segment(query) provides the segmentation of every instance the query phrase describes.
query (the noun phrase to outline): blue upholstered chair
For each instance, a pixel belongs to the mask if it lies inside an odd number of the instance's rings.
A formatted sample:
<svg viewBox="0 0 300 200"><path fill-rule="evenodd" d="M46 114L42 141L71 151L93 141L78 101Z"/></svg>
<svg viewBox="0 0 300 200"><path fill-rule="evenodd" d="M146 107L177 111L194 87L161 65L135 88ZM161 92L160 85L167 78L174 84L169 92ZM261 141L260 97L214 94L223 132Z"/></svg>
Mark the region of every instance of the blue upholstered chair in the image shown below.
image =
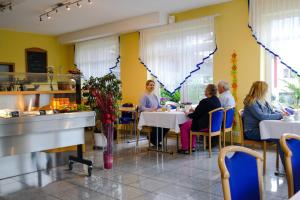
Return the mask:
<svg viewBox="0 0 300 200"><path fill-rule="evenodd" d="M257 152L251 149L240 146L227 146L221 150L218 158L218 162L221 174L222 183L224 198L224 200L262 200L263 191L262 164L263 159L261 155ZM228 157L227 153L234 154L230 157Z"/></svg>
<svg viewBox="0 0 300 200"><path fill-rule="evenodd" d="M120 141L120 133L123 131L125 131L125 133L128 131L130 131L130 136L132 141L133 137L134 121L135 120L132 111L123 111L121 108L128 108L129 110L130 108L134 109L134 105L130 103L126 103L121 106L120 111L121 109L121 115L118 120L117 133L117 143L121 142Z"/></svg>
<svg viewBox="0 0 300 200"><path fill-rule="evenodd" d="M281 137L280 141L281 147L284 153L285 157L285 167L288 184L288 195L290 199L295 193L297 193L300 189L300 137L299 135L291 134L285 134Z"/></svg>
<svg viewBox="0 0 300 200"><path fill-rule="evenodd" d="M209 143L209 157L211 157L211 138L217 136L219 137L219 149L221 149L221 135L224 112L224 109L222 108L218 108L209 112L209 126L208 130L204 130L197 132L190 131L190 146L189 151L190 149L190 155L192 152L192 138L194 135L198 136L202 135L204 139L204 151L206 148L206 137L208 137Z"/></svg>
<svg viewBox="0 0 300 200"><path fill-rule="evenodd" d="M232 130L234 119L235 108L233 107L229 107L224 110L224 116L223 133L223 145L225 148L226 137L226 133L230 132L230 142L232 146L233 144L233 134Z"/></svg>

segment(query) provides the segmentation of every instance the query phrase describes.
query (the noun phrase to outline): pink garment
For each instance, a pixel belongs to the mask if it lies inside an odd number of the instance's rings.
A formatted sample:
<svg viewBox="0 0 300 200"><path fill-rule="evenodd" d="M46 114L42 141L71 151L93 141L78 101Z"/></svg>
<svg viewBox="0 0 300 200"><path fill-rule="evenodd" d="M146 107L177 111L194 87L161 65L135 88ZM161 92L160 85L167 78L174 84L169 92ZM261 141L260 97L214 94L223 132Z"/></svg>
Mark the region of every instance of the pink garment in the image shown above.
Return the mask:
<svg viewBox="0 0 300 200"><path fill-rule="evenodd" d="M190 132L192 123L192 120L190 120L182 124L180 128L181 134L181 146L182 150L189 150L189 146L190 142L189 140L190 136ZM192 141L192 148L196 148L196 136L193 136Z"/></svg>

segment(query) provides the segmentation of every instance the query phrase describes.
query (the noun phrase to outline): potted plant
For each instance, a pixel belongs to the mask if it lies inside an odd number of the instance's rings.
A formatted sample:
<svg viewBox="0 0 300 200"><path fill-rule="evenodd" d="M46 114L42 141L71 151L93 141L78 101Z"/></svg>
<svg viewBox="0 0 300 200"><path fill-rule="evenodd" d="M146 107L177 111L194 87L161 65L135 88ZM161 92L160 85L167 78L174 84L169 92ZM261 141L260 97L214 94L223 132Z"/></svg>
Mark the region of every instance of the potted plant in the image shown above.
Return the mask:
<svg viewBox="0 0 300 200"><path fill-rule="evenodd" d="M102 77L92 77L84 83L83 88L84 90L88 91L87 95L88 101L91 107L97 114L97 120L101 120L100 121L102 125L102 129L105 135L107 139L107 145L103 155L104 163L104 168L108 169L112 168L113 158L112 150L113 136L113 124L117 117L118 103L121 99L121 93L120 91L121 81L117 79L114 74L109 74ZM99 126L95 129L101 129Z"/></svg>

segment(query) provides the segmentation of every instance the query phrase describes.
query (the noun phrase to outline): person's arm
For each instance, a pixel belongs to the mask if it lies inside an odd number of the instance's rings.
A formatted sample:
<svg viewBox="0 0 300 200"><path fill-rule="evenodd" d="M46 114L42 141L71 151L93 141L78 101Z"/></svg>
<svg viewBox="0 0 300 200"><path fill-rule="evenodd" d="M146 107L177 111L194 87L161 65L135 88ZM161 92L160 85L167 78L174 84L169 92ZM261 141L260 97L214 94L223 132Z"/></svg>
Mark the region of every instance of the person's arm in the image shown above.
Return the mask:
<svg viewBox="0 0 300 200"><path fill-rule="evenodd" d="M188 117L192 119L197 118L201 118L201 116L203 116L206 112L207 114L207 106L206 99L202 99L204 100L201 100L193 113L188 114Z"/></svg>
<svg viewBox="0 0 300 200"><path fill-rule="evenodd" d="M139 107L140 111L152 111L153 109L152 108L148 108L146 107L148 99L147 96L144 95L140 100L140 104Z"/></svg>
<svg viewBox="0 0 300 200"><path fill-rule="evenodd" d="M266 113L262 112L262 111L258 104L256 103L251 104L253 105L248 106L250 113L257 119L261 121L264 120L278 120L282 118L282 115L279 113Z"/></svg>
<svg viewBox="0 0 300 200"><path fill-rule="evenodd" d="M159 101L157 96L155 94L155 97L158 103L157 109L161 108L163 106L160 105L160 101Z"/></svg>

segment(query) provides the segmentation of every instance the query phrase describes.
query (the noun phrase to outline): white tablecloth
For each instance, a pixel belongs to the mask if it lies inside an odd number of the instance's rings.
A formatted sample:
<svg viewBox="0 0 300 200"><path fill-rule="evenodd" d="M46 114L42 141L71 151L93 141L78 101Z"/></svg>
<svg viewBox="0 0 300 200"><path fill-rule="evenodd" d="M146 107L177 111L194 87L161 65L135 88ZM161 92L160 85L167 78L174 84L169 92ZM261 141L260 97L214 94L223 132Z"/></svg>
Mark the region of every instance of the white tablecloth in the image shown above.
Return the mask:
<svg viewBox="0 0 300 200"><path fill-rule="evenodd" d="M161 127L165 128L174 129L175 132L177 133L181 132L180 131L179 125L187 121L189 119L185 116L184 112L174 111L170 111L172 112L141 112L138 125L138 129L141 130L143 126Z"/></svg>
<svg viewBox="0 0 300 200"><path fill-rule="evenodd" d="M260 131L261 139L280 139L281 136L285 133L290 133L300 135L300 121L292 121L274 120L264 120L259 123L260 128Z"/></svg>

